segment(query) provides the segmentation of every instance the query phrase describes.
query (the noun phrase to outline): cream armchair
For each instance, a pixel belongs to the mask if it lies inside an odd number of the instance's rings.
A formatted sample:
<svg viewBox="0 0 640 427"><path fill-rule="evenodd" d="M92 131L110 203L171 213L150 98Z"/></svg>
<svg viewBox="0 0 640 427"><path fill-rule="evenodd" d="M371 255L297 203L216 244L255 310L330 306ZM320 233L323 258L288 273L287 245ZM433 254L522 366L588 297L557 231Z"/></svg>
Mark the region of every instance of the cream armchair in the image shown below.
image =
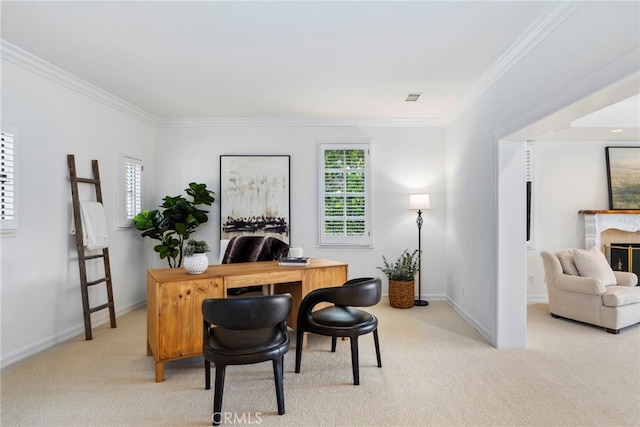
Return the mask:
<svg viewBox="0 0 640 427"><path fill-rule="evenodd" d="M603 327L610 333L617 334L620 329L640 322L640 287L636 286L639 278L633 273L613 271L600 250L569 249L555 252L542 251L541 255L543 260L550 312L553 317L562 317Z"/></svg>

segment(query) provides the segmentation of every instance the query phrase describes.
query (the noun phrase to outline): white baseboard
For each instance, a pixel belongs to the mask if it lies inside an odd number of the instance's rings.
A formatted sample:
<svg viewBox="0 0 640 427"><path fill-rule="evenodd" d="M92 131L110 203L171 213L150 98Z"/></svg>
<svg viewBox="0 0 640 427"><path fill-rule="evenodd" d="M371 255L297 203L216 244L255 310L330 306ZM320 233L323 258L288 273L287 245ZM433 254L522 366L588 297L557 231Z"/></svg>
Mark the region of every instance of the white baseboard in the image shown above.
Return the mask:
<svg viewBox="0 0 640 427"><path fill-rule="evenodd" d="M548 296L545 294L542 294L538 295L528 295L527 298L527 305L543 303L548 304Z"/></svg>
<svg viewBox="0 0 640 427"><path fill-rule="evenodd" d="M454 301L447 297L446 300L449 305L462 317L478 331L490 344L495 346L494 341L490 332L488 331L479 323L467 312L454 302Z"/></svg>

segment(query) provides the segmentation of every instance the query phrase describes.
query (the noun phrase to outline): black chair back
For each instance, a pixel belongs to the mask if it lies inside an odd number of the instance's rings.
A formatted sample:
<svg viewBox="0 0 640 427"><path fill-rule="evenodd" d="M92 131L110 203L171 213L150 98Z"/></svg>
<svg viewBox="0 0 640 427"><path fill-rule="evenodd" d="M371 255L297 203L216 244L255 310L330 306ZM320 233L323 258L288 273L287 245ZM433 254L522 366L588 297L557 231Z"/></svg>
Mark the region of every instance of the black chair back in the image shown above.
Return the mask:
<svg viewBox="0 0 640 427"><path fill-rule="evenodd" d="M221 413L226 365L239 365L256 363L271 360L273 364L278 410L279 415L284 414L283 362L284 354L289 350L290 342L286 320L291 310L292 300L290 293L277 295L233 298L205 299L202 304L203 322L203 354L205 361L205 388L210 389L210 375L211 363L215 364L215 383L213 413L213 425L220 425L222 413Z"/></svg>
<svg viewBox="0 0 640 427"><path fill-rule="evenodd" d="M205 299L202 306L203 316L205 322L227 329L234 330L238 330L261 329L267 327L276 325L285 320L290 312L292 303L290 294L279 294L270 296L246 297L211 299Z"/></svg>
<svg viewBox="0 0 640 427"><path fill-rule="evenodd" d="M382 290L381 280L376 277L368 277L366 278L358 278L349 280L342 285L343 288L349 288L354 290L354 292L347 292L349 295L349 301L345 304L336 304L339 305L361 307L367 307L376 305L381 300Z"/></svg>
<svg viewBox="0 0 640 427"><path fill-rule="evenodd" d="M367 307L376 305L381 300L381 280L377 277L368 277L349 280L339 287L332 287L316 289L305 296L299 308L299 316L310 317L314 306L322 302L329 302L338 306Z"/></svg>

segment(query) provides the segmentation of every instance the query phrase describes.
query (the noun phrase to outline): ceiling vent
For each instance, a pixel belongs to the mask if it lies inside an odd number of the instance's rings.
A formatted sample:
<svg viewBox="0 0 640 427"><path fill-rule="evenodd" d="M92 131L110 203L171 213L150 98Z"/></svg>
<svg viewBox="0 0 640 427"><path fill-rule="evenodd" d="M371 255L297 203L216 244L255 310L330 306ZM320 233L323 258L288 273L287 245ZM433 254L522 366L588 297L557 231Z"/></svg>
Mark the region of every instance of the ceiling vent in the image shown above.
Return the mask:
<svg viewBox="0 0 640 427"><path fill-rule="evenodd" d="M422 95L419 93L412 93L408 94L405 100L407 102L416 102L419 98Z"/></svg>

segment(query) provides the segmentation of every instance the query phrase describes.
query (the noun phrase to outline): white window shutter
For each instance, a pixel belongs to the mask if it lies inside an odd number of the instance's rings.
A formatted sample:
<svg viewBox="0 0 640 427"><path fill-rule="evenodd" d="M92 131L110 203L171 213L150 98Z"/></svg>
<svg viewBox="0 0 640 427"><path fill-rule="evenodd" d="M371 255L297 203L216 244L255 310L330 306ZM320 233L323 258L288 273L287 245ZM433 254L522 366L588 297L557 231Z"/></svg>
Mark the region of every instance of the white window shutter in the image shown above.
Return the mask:
<svg viewBox="0 0 640 427"><path fill-rule="evenodd" d="M320 246L370 246L372 242L370 225L371 221L371 204L370 185L371 177L370 142L321 142L319 146L319 181L320 185L319 198L320 214L318 242Z"/></svg>
<svg viewBox="0 0 640 427"><path fill-rule="evenodd" d="M0 230L17 230L18 226L17 193L17 180L16 131L7 125L3 124L0 133L0 218Z"/></svg>
<svg viewBox="0 0 640 427"><path fill-rule="evenodd" d="M133 218L142 211L142 178L143 166L141 160L122 155L120 157L120 172L118 188L120 189L119 202L119 227L133 227Z"/></svg>

